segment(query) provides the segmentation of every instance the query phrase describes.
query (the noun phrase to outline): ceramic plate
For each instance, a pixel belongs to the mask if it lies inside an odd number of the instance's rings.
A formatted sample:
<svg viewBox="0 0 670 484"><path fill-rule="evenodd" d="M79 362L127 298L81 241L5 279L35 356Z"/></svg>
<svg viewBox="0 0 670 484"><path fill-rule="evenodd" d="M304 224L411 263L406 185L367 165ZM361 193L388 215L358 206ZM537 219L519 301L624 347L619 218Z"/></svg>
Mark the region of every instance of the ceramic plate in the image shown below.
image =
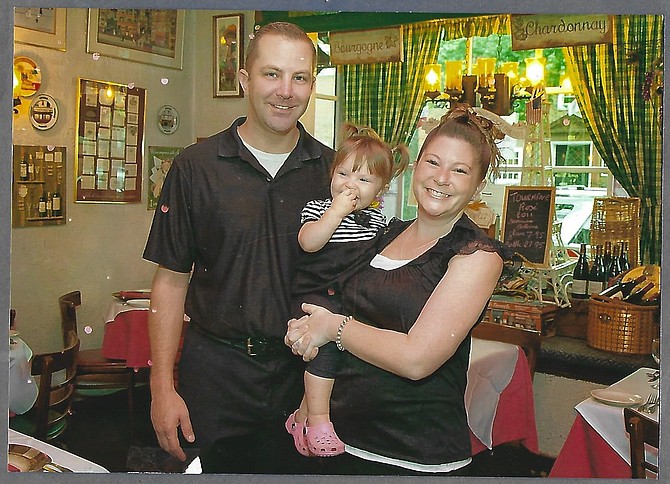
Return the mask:
<svg viewBox="0 0 670 484"><path fill-rule="evenodd" d="M639 405L644 402L644 398L640 395L621 392L609 389L596 389L591 392L591 395L596 399L604 403L615 405L624 406Z"/></svg>
<svg viewBox="0 0 670 484"><path fill-rule="evenodd" d="M141 308L149 308L150 303L150 299L130 299L125 302L128 306L129 306Z"/></svg>
<svg viewBox="0 0 670 484"><path fill-rule="evenodd" d="M42 468L47 464L51 463L51 458L46 454L32 447L18 444L9 444L8 453L8 471L13 472L42 472Z"/></svg>

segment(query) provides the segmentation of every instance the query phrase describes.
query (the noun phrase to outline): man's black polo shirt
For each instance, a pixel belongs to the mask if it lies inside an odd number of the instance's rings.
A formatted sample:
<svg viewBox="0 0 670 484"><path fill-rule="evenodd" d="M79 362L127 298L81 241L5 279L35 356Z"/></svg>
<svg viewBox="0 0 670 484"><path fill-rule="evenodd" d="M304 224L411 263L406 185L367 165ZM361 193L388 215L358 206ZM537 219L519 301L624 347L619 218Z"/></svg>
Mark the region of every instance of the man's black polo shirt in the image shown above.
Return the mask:
<svg viewBox="0 0 670 484"><path fill-rule="evenodd" d="M194 323L220 337L231 338L254 336L283 337L290 314L289 303L300 249L297 240L301 210L309 200L329 197L329 167L334 151L312 138L300 124L300 140L273 180L242 143L236 129L245 119L240 118L224 131L185 149L175 158L164 183L144 253L144 258L177 272L187 273L193 269L186 300L186 312Z"/></svg>

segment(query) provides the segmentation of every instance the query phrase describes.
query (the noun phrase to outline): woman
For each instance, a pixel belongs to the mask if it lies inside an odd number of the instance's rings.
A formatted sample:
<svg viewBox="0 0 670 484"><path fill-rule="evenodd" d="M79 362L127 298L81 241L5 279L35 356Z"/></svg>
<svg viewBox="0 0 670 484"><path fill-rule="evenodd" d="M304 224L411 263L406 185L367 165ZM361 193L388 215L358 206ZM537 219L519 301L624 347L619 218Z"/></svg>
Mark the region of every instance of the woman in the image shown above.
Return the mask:
<svg viewBox="0 0 670 484"><path fill-rule="evenodd" d="M487 171L496 169L500 154L495 142L502 134L491 122L476 115L471 108L461 105L453 108L427 136L414 167L412 187L418 206L417 219L405 222L393 220L379 242L377 254L369 264L360 268L342 289L343 306L353 317L332 313L319 306L303 304L304 317L290 320L285 342L306 360L313 358L321 345L333 341L345 352L341 371L334 386L331 406L332 420L346 446L346 453L328 460L326 472L345 474L466 474L471 452L464 400L472 328L480 319L502 271L505 256L501 243L491 239L463 213L467 205L484 188Z"/></svg>

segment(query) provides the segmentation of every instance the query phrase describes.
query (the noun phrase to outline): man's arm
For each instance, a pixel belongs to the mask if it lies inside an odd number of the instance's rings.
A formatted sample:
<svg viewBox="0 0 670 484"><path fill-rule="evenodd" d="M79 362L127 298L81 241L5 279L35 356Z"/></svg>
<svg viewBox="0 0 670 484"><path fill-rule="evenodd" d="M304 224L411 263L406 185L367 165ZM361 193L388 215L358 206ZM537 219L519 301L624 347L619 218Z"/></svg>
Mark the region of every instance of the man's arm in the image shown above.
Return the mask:
<svg viewBox="0 0 670 484"><path fill-rule="evenodd" d="M174 387L173 373L175 361L183 326L184 316L184 304L190 274L175 272L159 266L154 277L151 294L151 304L148 321L152 363L150 383L151 395L151 418L160 446L172 455L183 461L186 456L179 444L177 427L181 426L182 435L191 443L195 440L186 404L176 391Z"/></svg>

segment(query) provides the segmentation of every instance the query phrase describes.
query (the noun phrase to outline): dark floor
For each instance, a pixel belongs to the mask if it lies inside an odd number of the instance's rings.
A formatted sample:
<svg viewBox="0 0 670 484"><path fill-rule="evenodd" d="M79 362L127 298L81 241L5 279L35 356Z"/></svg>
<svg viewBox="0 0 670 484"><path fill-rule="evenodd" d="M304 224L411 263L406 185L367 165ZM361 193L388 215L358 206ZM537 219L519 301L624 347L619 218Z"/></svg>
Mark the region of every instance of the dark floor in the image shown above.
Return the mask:
<svg viewBox="0 0 670 484"><path fill-rule="evenodd" d="M62 438L62 442L68 451L86 458L103 466L112 472L182 472L186 466L159 449L149 418L149 410L150 398L147 386L136 389L134 431L131 436L125 394L120 393L99 397L89 398L76 402L70 426ZM553 459L533 454L521 446L501 445L490 451L478 453L473 459L473 466L478 477L546 477L553 464ZM194 458L196 450L192 449L187 453Z"/></svg>

